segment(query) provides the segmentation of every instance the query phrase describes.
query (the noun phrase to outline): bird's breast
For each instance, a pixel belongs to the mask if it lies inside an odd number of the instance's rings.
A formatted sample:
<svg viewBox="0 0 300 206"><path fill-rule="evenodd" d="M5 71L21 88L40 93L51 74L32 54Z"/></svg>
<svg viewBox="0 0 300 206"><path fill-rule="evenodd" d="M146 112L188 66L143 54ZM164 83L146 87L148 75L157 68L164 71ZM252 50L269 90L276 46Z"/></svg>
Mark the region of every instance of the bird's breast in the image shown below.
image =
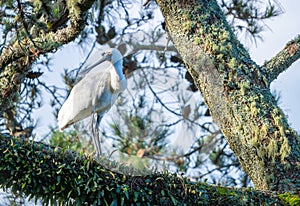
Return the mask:
<svg viewBox="0 0 300 206"><path fill-rule="evenodd" d="M111 82L111 91L114 93L119 93L123 91L127 88L127 81L125 77L122 79L112 79Z"/></svg>

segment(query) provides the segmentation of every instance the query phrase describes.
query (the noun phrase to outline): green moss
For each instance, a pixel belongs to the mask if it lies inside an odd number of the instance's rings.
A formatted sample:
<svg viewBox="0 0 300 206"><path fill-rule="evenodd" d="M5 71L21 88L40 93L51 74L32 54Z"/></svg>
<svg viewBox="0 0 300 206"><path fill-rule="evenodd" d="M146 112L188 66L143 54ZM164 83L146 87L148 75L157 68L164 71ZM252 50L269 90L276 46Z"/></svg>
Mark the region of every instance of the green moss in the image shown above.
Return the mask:
<svg viewBox="0 0 300 206"><path fill-rule="evenodd" d="M216 53L220 53L219 50L220 49L219 45L213 44L212 47L213 52Z"/></svg>
<svg viewBox="0 0 300 206"><path fill-rule="evenodd" d="M255 102L251 102L250 105L250 113L252 116L256 116L258 114L257 103Z"/></svg>
<svg viewBox="0 0 300 206"><path fill-rule="evenodd" d="M280 148L280 157L282 162L286 157L290 155L291 151L291 148L288 142L288 139L285 137L284 136L283 142Z"/></svg>
<svg viewBox="0 0 300 206"><path fill-rule="evenodd" d="M191 29L192 23L189 21L188 21L183 24L183 29L186 33L187 32L191 31L192 27Z"/></svg>
<svg viewBox="0 0 300 206"><path fill-rule="evenodd" d="M243 81L243 82L239 84L241 91L241 95L244 96L245 96L247 91L251 88L251 86L249 82L250 81Z"/></svg>
<svg viewBox="0 0 300 206"><path fill-rule="evenodd" d="M42 1L40 0L34 0L33 2L34 10L32 11L37 12L40 10L40 9L42 5Z"/></svg>
<svg viewBox="0 0 300 206"><path fill-rule="evenodd" d="M221 195L226 195L227 197L230 196L235 196L236 194L235 193L231 191L226 188L222 187L218 187L217 190L217 192Z"/></svg>
<svg viewBox="0 0 300 206"><path fill-rule="evenodd" d="M67 0L67 4L69 12L70 15L74 15L76 18L80 18L81 12L81 10L80 7L77 5L82 2L79 0Z"/></svg>
<svg viewBox="0 0 300 206"><path fill-rule="evenodd" d="M283 193L285 194L280 194L279 196L287 205L292 206L299 206L300 204L300 198L299 196L288 193Z"/></svg>
<svg viewBox="0 0 300 206"><path fill-rule="evenodd" d="M221 54L225 54L225 56L228 52L226 46L222 46L224 45L220 46L220 52Z"/></svg>
<svg viewBox="0 0 300 206"><path fill-rule="evenodd" d="M251 146L255 146L259 144L259 139L257 135L256 135L252 136L252 137L250 141Z"/></svg>
<svg viewBox="0 0 300 206"><path fill-rule="evenodd" d="M274 164L275 160L275 159L278 154L278 144L277 146L278 142L276 141L277 140L271 139L267 147L267 157L271 159Z"/></svg>
<svg viewBox="0 0 300 206"><path fill-rule="evenodd" d="M228 64L229 67L232 68L236 68L237 64L237 59L235 58L231 58L229 63Z"/></svg>
<svg viewBox="0 0 300 206"><path fill-rule="evenodd" d="M200 44L201 43L201 39L199 37L195 37L194 40L195 45L196 44Z"/></svg>
<svg viewBox="0 0 300 206"><path fill-rule="evenodd" d="M261 159L265 159L265 152L262 148L261 146L259 147L258 147L256 151L257 151L258 158L259 156ZM260 145L260 142L258 141L257 140L257 144ZM264 165L265 164L260 165L263 167ZM260 162L263 163L263 161Z"/></svg>
<svg viewBox="0 0 300 206"><path fill-rule="evenodd" d="M269 125L267 124L263 124L261 127L261 134L263 137L267 136L269 129Z"/></svg>

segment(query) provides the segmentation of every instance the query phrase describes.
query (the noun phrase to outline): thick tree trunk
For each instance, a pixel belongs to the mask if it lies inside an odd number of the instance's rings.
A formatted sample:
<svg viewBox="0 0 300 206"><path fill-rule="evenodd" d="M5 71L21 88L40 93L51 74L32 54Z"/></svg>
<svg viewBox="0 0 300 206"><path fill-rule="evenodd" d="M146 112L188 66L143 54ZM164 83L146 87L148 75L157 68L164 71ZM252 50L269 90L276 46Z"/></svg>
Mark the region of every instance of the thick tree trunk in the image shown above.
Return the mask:
<svg viewBox="0 0 300 206"><path fill-rule="evenodd" d="M247 51L237 39L228 24L216 0L189 1L173 0L157 1L165 18L168 31L177 49L187 66L197 86L201 91L215 121L222 130L231 148L239 159L244 169L251 178L257 189L280 191L300 191L300 160L299 138L295 131L289 127L286 117L278 106L270 91L269 86L273 78L274 70L260 67L251 59Z"/></svg>

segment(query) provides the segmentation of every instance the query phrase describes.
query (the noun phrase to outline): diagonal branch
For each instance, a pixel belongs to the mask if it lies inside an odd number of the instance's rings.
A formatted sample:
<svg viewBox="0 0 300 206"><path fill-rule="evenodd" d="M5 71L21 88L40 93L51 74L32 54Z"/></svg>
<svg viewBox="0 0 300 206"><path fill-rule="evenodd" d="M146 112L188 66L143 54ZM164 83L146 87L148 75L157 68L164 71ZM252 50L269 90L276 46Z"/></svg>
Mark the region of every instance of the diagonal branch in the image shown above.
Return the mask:
<svg viewBox="0 0 300 206"><path fill-rule="evenodd" d="M20 81L14 81L16 77L25 76L29 69L30 63L34 61L42 54L55 51L57 49L61 46L74 40L79 34L85 26L86 14L94 2L94 0L80 0L78 1L70 1L67 6L69 10L69 23L67 27L60 29L55 32L50 32L45 35L42 31L38 36L31 38L28 36L21 39L17 39L13 41L5 48L1 54L0 59L0 116L19 99L17 94L21 83L26 79L22 77ZM61 17L65 19L65 16Z"/></svg>
<svg viewBox="0 0 300 206"><path fill-rule="evenodd" d="M82 3L77 3L77 5L81 10L81 15L77 15L73 13L70 13L70 24L65 28L58 30L54 32L47 33L46 35L41 35L35 38L31 39L28 37L21 40L21 46L17 42L18 40L13 41L3 52L0 57L0 72L2 72L5 68L9 64L19 59L27 56L27 53L24 53L22 46L26 47L28 51L30 56L34 60L39 56L34 52L38 52L38 54L44 54L48 52L52 51L56 49L60 46L74 40L78 35L84 26L86 13L91 6L95 2L92 0L86 0L84 1L78 1Z"/></svg>
<svg viewBox="0 0 300 206"><path fill-rule="evenodd" d="M299 34L296 38L287 43L285 47L269 61L265 62L263 66L269 74L269 83L270 83L278 77L278 75L284 71L300 58L300 36Z"/></svg>

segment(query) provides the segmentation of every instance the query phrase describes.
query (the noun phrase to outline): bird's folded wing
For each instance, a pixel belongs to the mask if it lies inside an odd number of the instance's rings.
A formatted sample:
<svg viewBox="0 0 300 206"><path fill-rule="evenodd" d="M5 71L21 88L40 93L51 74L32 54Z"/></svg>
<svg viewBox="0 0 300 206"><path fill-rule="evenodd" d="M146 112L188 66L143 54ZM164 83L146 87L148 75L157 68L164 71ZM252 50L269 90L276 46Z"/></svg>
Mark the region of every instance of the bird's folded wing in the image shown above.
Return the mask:
<svg viewBox="0 0 300 206"><path fill-rule="evenodd" d="M105 61L92 69L74 86L69 96L59 112L58 116L58 120L59 128L62 129L76 122L86 118L91 115L103 100L103 95L105 95L105 89L109 86L110 80L110 74L109 70L114 66L110 61Z"/></svg>
<svg viewBox="0 0 300 206"><path fill-rule="evenodd" d="M101 58L103 55L103 51L101 51L97 49L95 49L95 52L94 50L91 56L90 56L82 67L82 69L79 73L76 79L77 83L78 82L85 77L85 75L91 71L92 69L97 68L94 66L97 61L101 60ZM107 61L107 63L111 63L109 62Z"/></svg>

